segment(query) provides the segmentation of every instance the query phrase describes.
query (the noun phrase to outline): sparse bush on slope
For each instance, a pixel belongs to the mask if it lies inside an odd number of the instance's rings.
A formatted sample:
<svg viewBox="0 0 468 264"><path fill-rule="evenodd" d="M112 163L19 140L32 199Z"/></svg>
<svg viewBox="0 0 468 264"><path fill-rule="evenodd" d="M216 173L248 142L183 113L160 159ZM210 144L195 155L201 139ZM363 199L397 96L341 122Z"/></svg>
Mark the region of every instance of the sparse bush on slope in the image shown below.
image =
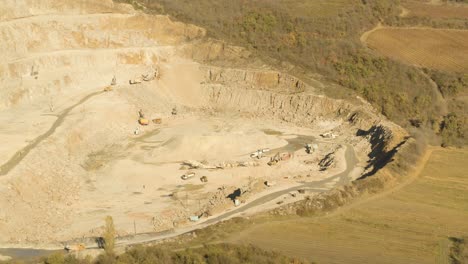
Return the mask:
<svg viewBox="0 0 468 264"><path fill-rule="evenodd" d="M227 244L217 244L215 245L208 245L198 248L185 250L176 252L166 248L161 248L157 246L137 246L130 249L123 254L116 256L110 256L106 254L99 256L94 262L88 259L82 260L71 255L55 254L50 256L41 262L45 264L89 264L93 263L100 264L274 264L305 264L310 262L297 259L286 257L278 253L269 251L265 251L253 246L242 246Z"/></svg>

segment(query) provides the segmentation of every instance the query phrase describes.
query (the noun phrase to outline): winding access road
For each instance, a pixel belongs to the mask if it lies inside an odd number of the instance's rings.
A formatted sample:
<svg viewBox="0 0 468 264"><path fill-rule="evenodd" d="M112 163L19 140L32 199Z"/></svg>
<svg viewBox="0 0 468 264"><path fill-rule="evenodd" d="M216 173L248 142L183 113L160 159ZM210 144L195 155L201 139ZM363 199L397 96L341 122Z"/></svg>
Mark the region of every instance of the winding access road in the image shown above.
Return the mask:
<svg viewBox="0 0 468 264"><path fill-rule="evenodd" d="M316 193L324 192L329 190L326 185L337 180L335 186L333 187L342 186L348 183L352 180L349 175L353 169L355 169L358 162L356 155L352 146L346 143L345 157L346 163L346 169L342 172L323 180L312 182L303 183L299 185L289 188L270 193L251 201L240 207L209 219L196 225L194 225L178 229L159 232L145 233L118 238L115 245L124 246L158 241L160 240L174 237L224 221L241 214L252 208L257 207L274 200L293 191L297 191L299 189L306 189L311 192ZM87 248L96 248L94 245Z"/></svg>
<svg viewBox="0 0 468 264"><path fill-rule="evenodd" d="M145 233L117 238L116 246L125 246L153 242L174 237L200 229L224 221L241 214L248 210L262 205L298 189L306 189L310 192L316 193L325 192L331 188L326 185L332 182L336 181L335 187L344 185L348 183L352 180L349 175L356 167L358 160L352 146L346 143L345 157L346 163L346 170L323 180L312 182L303 183L299 185L267 194L243 205L235 209L209 219L196 225L188 226L183 228L158 232ZM25 248L21 249L15 248L8 248L0 249L0 254L10 255L15 258L23 259L29 257L34 257L47 255L63 248L57 248L54 250L44 250L40 248ZM80 102L82 103L93 96L100 93L95 93L83 98ZM86 248L90 249L97 248L97 244L88 244ZM64 111L61 116L65 117L67 112ZM69 112L74 108L69 108ZM54 128L61 124L59 123Z"/></svg>

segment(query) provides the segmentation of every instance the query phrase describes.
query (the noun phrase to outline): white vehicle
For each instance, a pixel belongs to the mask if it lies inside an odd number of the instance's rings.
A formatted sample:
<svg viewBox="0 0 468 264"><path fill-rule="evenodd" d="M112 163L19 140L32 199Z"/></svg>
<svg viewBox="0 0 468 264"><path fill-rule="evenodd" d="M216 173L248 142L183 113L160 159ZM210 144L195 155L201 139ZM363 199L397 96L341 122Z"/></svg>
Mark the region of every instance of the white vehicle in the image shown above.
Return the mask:
<svg viewBox="0 0 468 264"><path fill-rule="evenodd" d="M188 173L181 176L181 179L186 180L187 180L194 177L195 175L195 173L191 172Z"/></svg>
<svg viewBox="0 0 468 264"><path fill-rule="evenodd" d="M318 147L318 145L316 144L309 144L309 143L305 145L306 151L306 153L310 154L316 151L317 151Z"/></svg>
<svg viewBox="0 0 468 264"><path fill-rule="evenodd" d="M252 158L256 158L259 159L263 157L263 154L270 151L269 147L264 149L260 149L250 154L251 159Z"/></svg>
<svg viewBox="0 0 468 264"><path fill-rule="evenodd" d="M256 158L260 159L262 154L262 152L258 151L256 151L250 154L251 159L252 158Z"/></svg>
<svg viewBox="0 0 468 264"><path fill-rule="evenodd" d="M265 185L268 187L271 187L276 185L276 182L274 181L265 181Z"/></svg>
<svg viewBox="0 0 468 264"><path fill-rule="evenodd" d="M338 136L337 135L331 132L327 132L327 133L320 134L321 137L329 139L334 139Z"/></svg>

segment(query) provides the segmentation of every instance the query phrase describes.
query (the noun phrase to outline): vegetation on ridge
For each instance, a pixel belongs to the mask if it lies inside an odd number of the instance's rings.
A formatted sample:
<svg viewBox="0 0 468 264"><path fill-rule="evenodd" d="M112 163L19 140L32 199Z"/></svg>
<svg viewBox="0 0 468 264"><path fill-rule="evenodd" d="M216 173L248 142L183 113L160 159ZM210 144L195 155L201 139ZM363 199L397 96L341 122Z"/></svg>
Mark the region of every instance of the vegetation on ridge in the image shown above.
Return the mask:
<svg viewBox="0 0 468 264"><path fill-rule="evenodd" d="M89 264L93 263L98 264L135 264L139 263L158 264L238 264L271 264L275 263L282 264L305 264L310 262L298 259L286 257L278 253L262 250L253 246L241 246L229 244L217 244L215 245L207 245L198 248L179 251L174 251L170 249L156 246L139 246L133 247L122 254L117 256L101 255L94 261L89 258L79 259L72 255L55 254L43 259L41 263L48 264Z"/></svg>
<svg viewBox="0 0 468 264"><path fill-rule="evenodd" d="M189 0L140 0L136 1L118 0L125 2L137 2L146 7L148 12L169 14L182 21L198 25L207 29L209 36L237 45L245 46L265 60L277 64L276 61L286 61L307 71L319 73L330 81L351 89L364 97L385 115L400 125L408 126L416 124L430 129L436 134L450 128L443 125L443 120L449 118L444 110L446 102L440 99L438 92L427 75L417 68L377 55L362 45L360 38L361 34L375 26L379 22L391 25L414 24L417 18L400 18L401 9L399 1L387 0L366 1L368 0L298 1L291 0L283 1L204 0L194 2ZM465 141L463 133L444 133L453 139L442 136L445 144L461 143ZM450 118L455 118L466 130L466 116L456 108ZM333 96L335 90L324 90L328 95ZM467 86L463 85L456 89L467 90ZM437 77L435 81L441 84Z"/></svg>

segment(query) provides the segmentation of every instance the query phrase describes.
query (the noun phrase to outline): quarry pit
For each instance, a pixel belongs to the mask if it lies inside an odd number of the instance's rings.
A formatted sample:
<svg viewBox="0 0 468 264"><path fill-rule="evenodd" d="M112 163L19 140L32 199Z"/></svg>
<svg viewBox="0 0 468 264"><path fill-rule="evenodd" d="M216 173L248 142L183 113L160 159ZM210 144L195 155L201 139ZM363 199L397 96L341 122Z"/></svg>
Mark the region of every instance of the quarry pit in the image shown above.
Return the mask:
<svg viewBox="0 0 468 264"><path fill-rule="evenodd" d="M8 0L0 8L0 31L3 37L0 67L0 220L0 246L48 248L71 240L101 236L105 216L112 215L119 236L174 230L188 230L206 224L266 210L332 189L370 173L376 165L405 140L406 132L382 116L362 99L351 101L328 98L318 92L316 88L291 75L269 66L254 67L246 50L208 39L204 29L174 21L165 16L148 15L134 10L131 6L105 1L96 4L92 1ZM230 61L234 59L243 63L218 65L212 61ZM182 175L195 175L185 179Z"/></svg>

